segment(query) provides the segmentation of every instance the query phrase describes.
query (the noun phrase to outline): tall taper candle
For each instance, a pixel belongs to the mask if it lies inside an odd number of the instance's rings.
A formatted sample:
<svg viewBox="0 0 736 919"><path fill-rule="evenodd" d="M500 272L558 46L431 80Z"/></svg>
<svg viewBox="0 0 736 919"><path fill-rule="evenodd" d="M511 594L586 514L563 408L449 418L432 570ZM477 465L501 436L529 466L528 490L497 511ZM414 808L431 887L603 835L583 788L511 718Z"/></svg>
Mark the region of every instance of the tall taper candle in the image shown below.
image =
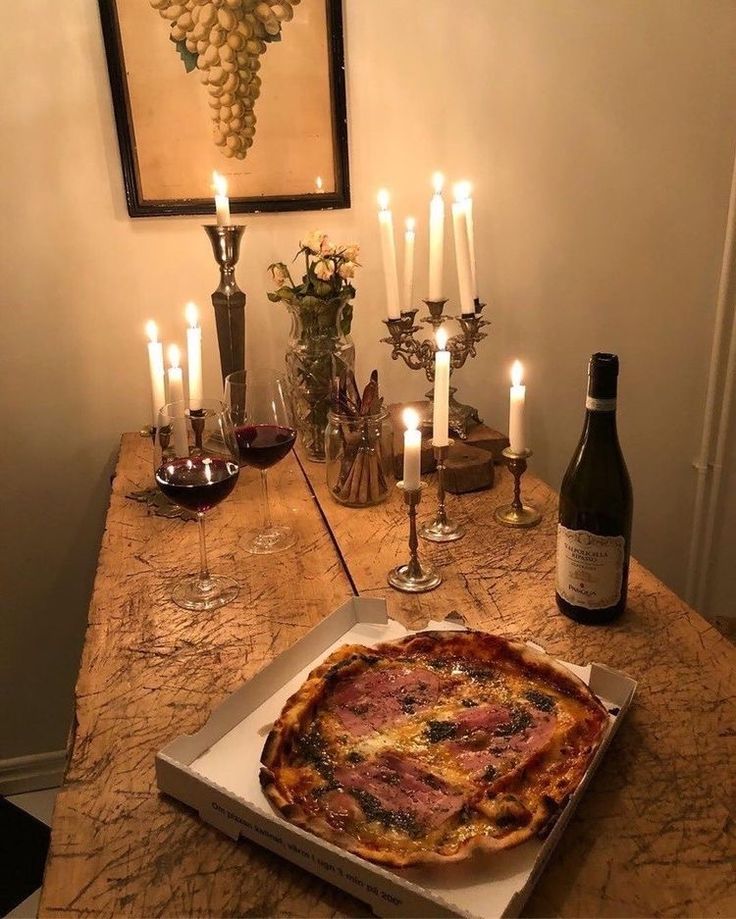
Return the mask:
<svg viewBox="0 0 736 919"><path fill-rule="evenodd" d="M419 427L419 414L411 408L406 408L403 413L403 419L405 428L404 437L403 483L405 490L412 491L419 489L420 485L421 461L421 448L422 436Z"/></svg>
<svg viewBox="0 0 736 919"><path fill-rule="evenodd" d="M229 226L231 222L228 193L228 186L227 181L224 176L215 171L212 175L215 194L216 218L216 222L218 226Z"/></svg>
<svg viewBox="0 0 736 919"><path fill-rule="evenodd" d="M440 301L443 297L444 226L445 208L442 192L445 177L437 171L433 176L434 194L430 203L429 230L429 268L428 299L432 301Z"/></svg>
<svg viewBox="0 0 736 919"><path fill-rule="evenodd" d="M415 252L415 230L416 222L414 218L408 217L406 223L404 253L403 296L403 309L407 311L411 309L413 298L414 272Z"/></svg>
<svg viewBox="0 0 736 919"><path fill-rule="evenodd" d="M516 453L523 453L526 448L525 407L525 395L526 387L522 384L523 368L520 360L515 360L511 372L512 385L510 391L509 433L510 449Z"/></svg>
<svg viewBox="0 0 736 919"><path fill-rule="evenodd" d="M447 446L449 442L448 430L449 424L449 398L450 354L446 349L448 333L441 327L437 330L436 337L437 349L435 353L435 372L433 402L433 429L432 442L435 447Z"/></svg>
<svg viewBox="0 0 736 919"><path fill-rule="evenodd" d="M202 330L198 323L199 313L196 305L190 301L186 308L186 318L189 324L187 331L187 360L189 395L190 408L196 410L201 409L202 405L203 385L202 378Z"/></svg>
<svg viewBox="0 0 736 919"><path fill-rule="evenodd" d="M465 183L459 183L455 187L455 201L452 206L454 237L461 310L462 315L471 316L475 314L469 241L467 229L467 189L464 187Z"/></svg>
<svg viewBox="0 0 736 919"><path fill-rule="evenodd" d="M146 324L146 330L149 340L148 347L149 369L151 392L152 426L157 427L159 409L166 403L163 346L158 340L158 331L156 323L151 320Z"/></svg>
<svg viewBox="0 0 736 919"><path fill-rule="evenodd" d="M378 197L379 209L379 221L382 255L385 279L387 312L389 319L398 319L401 315L400 296L393 224L392 214L388 207L390 199L388 192L384 189L379 192Z"/></svg>
<svg viewBox="0 0 736 919"><path fill-rule="evenodd" d="M168 382L168 401L180 403L184 400L184 394L182 369L179 365L180 361L180 351L177 345L172 344L168 350L168 357L170 366L167 372ZM188 445L185 422L182 409L179 405L173 421L174 448L177 456L188 456Z"/></svg>
<svg viewBox="0 0 736 919"><path fill-rule="evenodd" d="M473 188L469 182L460 183L465 195L466 217L466 227L467 231L471 270L473 296L476 301L478 298L478 287L476 265L476 257L474 241L473 202L471 194Z"/></svg>

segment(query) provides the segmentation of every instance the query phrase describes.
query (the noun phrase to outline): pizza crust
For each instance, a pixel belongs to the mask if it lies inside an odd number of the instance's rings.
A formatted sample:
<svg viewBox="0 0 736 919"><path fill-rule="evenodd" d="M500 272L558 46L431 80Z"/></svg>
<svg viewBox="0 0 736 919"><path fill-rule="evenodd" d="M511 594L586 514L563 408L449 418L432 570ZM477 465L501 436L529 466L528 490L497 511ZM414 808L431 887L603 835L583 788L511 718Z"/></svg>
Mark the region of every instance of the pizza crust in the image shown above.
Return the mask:
<svg viewBox="0 0 736 919"><path fill-rule="evenodd" d="M583 682L553 659L520 642L477 631L430 631L407 635L401 639L371 647L350 644L339 649L310 673L302 686L288 699L263 748L260 777L264 794L283 818L339 847L367 859L391 867L459 862L478 852L498 852L548 831L582 778L604 734L608 716L598 700ZM533 781L541 762L550 756L547 747L503 774L491 784L473 783L475 799L468 799L475 819L483 820L496 831L503 825L493 815L508 797L512 809L519 806L531 815L526 823L492 835L481 832L456 842L450 849L402 849L402 839L388 829L381 835L379 844L331 823L324 814L306 807L300 790L302 779L295 750L300 738L310 729L323 704L329 704L334 688L350 681L369 667L378 667L407 659L419 661L450 661L495 667L499 672L512 674L514 679L543 685L586 715L571 727L572 735L580 734L574 755L558 756L551 766L561 768L558 784L534 796ZM530 780L533 805L523 804L514 793L521 787L529 791Z"/></svg>

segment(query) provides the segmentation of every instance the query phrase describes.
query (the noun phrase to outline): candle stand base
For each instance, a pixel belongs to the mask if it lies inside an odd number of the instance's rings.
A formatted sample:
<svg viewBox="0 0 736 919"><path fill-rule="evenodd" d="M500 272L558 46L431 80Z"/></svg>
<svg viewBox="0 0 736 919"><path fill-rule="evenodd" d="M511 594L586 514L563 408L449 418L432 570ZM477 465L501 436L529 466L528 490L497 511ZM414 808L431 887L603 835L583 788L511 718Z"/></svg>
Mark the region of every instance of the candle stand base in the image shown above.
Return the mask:
<svg viewBox="0 0 736 919"><path fill-rule="evenodd" d="M408 508L410 531L409 539L410 557L409 562L396 567L389 572L387 578L389 585L400 591L410 593L423 593L434 589L442 583L442 577L430 566L422 566L418 557L418 542L416 522L416 509L421 497L421 491L427 485L420 481L418 489L406 490L403 481L397 483L397 487L403 492L405 502Z"/></svg>
<svg viewBox="0 0 736 919"><path fill-rule="evenodd" d="M508 467L514 478L514 497L511 504L500 506L494 513L495 520L500 524L511 527L528 528L537 525L542 519L541 513L536 509L523 503L521 499L521 478L527 467L527 460L532 454L532 450L525 450L519 454L514 452L509 448L505 448L502 455L506 458Z"/></svg>
<svg viewBox="0 0 736 919"><path fill-rule="evenodd" d="M448 425L449 431L463 441L467 439L470 428L483 422L476 407L458 402L455 398L457 387L450 386L449 393ZM422 427L428 429L432 428L434 400L434 393L433 389L424 394L430 403L427 415L422 422Z"/></svg>
<svg viewBox="0 0 736 919"><path fill-rule="evenodd" d="M446 457L453 442L450 438L447 445L439 446L434 446L434 453L436 460L438 487L438 510L435 519L431 522L426 522L419 528L419 535L426 540L438 543L442 543L455 541L463 537L465 532L464 528L448 517L445 506L444 474L446 466Z"/></svg>

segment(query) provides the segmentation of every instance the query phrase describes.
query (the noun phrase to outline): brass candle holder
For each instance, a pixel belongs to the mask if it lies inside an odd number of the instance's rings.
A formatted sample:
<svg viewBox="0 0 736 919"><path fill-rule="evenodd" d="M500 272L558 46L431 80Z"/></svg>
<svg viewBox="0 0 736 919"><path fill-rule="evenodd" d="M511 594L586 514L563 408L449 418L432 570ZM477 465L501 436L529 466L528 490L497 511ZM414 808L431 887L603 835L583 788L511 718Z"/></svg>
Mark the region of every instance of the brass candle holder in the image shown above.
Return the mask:
<svg viewBox="0 0 736 919"><path fill-rule="evenodd" d="M527 468L527 460L532 454L532 450L526 449L519 453L513 452L509 446L502 451L502 455L506 458L508 467L514 479L514 495L512 503L497 508L494 514L496 521L505 526L526 528L535 526L541 521L542 517L541 513L533 507L523 503L521 497L521 478Z"/></svg>
<svg viewBox="0 0 736 919"><path fill-rule="evenodd" d="M488 335L480 330L490 324L481 315L485 304L476 300L474 314L449 315L444 313L445 299L433 301L428 299L424 301L430 313L419 320L432 327L433 335L431 339L418 340L415 336L421 327L415 323L416 309L402 311L400 318L383 320L390 335L380 340L392 347L392 360L401 358L410 369L424 371L428 380L433 383L436 346L433 333L448 320L455 320L460 327L460 334L449 337L446 348L450 353L450 374L464 366L468 358L477 356L476 345ZM463 441L467 436L468 430L472 425L482 423L477 408L460 403L455 399L456 387L451 386L449 392L449 429ZM423 422L423 428L431 427L433 397L433 389L425 395L430 401L430 410Z"/></svg>
<svg viewBox="0 0 736 919"><path fill-rule="evenodd" d="M419 534L422 538L430 541L440 543L455 541L461 538L465 532L464 528L448 517L446 512L445 501L444 475L446 467L446 459L453 440L449 439L447 445L433 445L434 454L436 459L438 506L436 517L431 523L425 523L420 527Z"/></svg>
<svg viewBox="0 0 736 919"><path fill-rule="evenodd" d="M426 483L420 481L418 489L406 489L402 480L396 484L403 493L404 499L408 508L409 522L409 540L410 558L409 562L398 566L390 571L387 578L389 585L400 591L411 593L420 593L429 591L439 586L442 580L441 576L430 566L422 567L418 555L418 542L416 520L416 509L421 499L421 492L426 487Z"/></svg>
<svg viewBox="0 0 736 919"><path fill-rule="evenodd" d="M235 279L234 272L239 256L241 239L245 229L245 225L203 225L212 246L213 253L220 270L220 283L211 297L215 313L217 334L223 384L227 375L236 371L245 369L245 316L246 294L239 289Z"/></svg>

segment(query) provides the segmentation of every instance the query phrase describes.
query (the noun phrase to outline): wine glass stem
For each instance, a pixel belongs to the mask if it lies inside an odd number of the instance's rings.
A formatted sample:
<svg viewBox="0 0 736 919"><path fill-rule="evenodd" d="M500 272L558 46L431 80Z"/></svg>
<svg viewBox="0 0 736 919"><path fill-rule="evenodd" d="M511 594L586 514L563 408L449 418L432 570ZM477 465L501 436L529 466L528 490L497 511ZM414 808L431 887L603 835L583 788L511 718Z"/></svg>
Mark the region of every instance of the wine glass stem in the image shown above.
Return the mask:
<svg viewBox="0 0 736 919"><path fill-rule="evenodd" d="M267 470L261 470L262 491L263 497L263 528L266 532L272 528L271 510L270 507L268 486L267 471Z"/></svg>
<svg viewBox="0 0 736 919"><path fill-rule="evenodd" d="M200 582L208 582L210 579L210 574L208 568L208 564L206 547L205 528L205 519L203 513L198 513L199 542L200 550Z"/></svg>

